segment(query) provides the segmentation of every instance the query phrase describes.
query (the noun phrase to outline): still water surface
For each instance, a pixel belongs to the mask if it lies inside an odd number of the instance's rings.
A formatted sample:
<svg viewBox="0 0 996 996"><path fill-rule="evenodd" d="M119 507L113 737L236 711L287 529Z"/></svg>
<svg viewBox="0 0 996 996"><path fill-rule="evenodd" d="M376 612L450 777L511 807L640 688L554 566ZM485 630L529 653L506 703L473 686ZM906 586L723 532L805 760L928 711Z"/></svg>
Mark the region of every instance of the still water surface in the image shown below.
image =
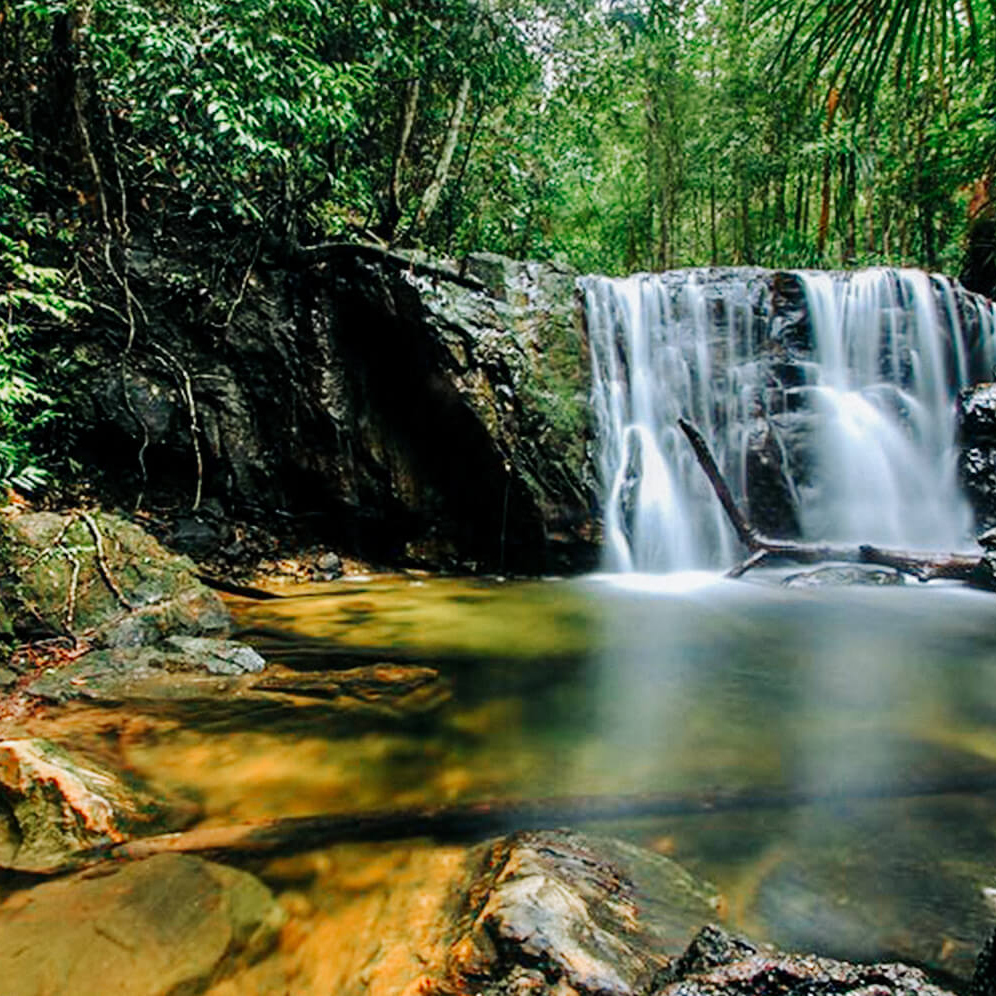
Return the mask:
<svg viewBox="0 0 996 996"><path fill-rule="evenodd" d="M433 712L409 719L388 713L345 720L326 712L257 711L234 722L222 710L180 721L83 711L72 722L104 739L112 726L127 763L165 790L191 790L203 801L208 826L269 817L430 805L481 799L699 793L709 789L742 790L746 803L733 811L580 823L582 829L621 836L674 857L719 888L727 921L780 945L858 959L900 958L964 977L996 916L985 891L996 883L996 598L950 586L785 590L771 578L735 583L697 574L679 579L632 576L507 583L390 577L337 582L282 600L232 603L242 635L274 663L308 673L388 660L438 668L452 695ZM363 888L403 910L412 850L409 844L337 845L301 864L275 862L261 874L277 890L312 912L364 866L380 869ZM750 804L754 791L761 798L797 793L835 797L829 802L774 807ZM421 841L419 854L450 855L448 849Z"/></svg>

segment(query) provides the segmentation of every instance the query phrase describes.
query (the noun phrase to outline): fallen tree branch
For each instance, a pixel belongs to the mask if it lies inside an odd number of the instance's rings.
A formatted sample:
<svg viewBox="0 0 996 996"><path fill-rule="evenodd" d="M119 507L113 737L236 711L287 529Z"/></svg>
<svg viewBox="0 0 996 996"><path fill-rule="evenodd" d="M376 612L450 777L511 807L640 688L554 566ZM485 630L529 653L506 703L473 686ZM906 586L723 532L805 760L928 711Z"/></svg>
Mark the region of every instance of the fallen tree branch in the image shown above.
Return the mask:
<svg viewBox="0 0 996 996"><path fill-rule="evenodd" d="M775 810L807 805L973 793L996 790L996 771L966 773L939 779L918 779L888 784L854 785L831 789L784 788L716 789L701 792L495 800L408 809L282 818L154 836L80 853L72 867L86 867L105 860L120 861L141 860L161 853L197 853L229 860L315 849L346 841L385 841L427 836L448 840L474 840L519 830L598 821L692 815L745 810Z"/></svg>
<svg viewBox="0 0 996 996"><path fill-rule="evenodd" d="M797 563L810 564L832 561L889 567L924 582L936 579L958 580L986 590L996 590L996 580L982 557L955 553L943 554L909 551L886 550L867 544L850 546L775 539L764 536L750 522L738 506L704 438L696 427L684 419L679 419L679 426L693 448L699 463L723 508L740 542L747 548L749 556L727 574L732 578L738 578L751 569L773 560L789 560Z"/></svg>
<svg viewBox="0 0 996 996"><path fill-rule="evenodd" d="M740 542L752 552L762 549L765 542L758 532L750 523L737 505L732 493L719 468L706 441L699 431L690 423L683 419L679 419L678 424L694 450L697 460L705 473L731 524Z"/></svg>

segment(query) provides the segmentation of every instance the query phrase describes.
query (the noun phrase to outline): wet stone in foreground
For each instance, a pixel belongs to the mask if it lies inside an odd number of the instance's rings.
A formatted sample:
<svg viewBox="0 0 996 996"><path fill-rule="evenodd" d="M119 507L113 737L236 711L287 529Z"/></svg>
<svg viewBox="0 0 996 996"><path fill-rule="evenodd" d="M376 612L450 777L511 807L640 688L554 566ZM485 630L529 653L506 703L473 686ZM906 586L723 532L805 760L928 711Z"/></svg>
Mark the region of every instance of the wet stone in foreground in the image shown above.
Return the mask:
<svg viewBox="0 0 996 996"><path fill-rule="evenodd" d="M11 897L0 908L0 988L5 996L46 996L57 993L78 996L175 996L202 992L212 981L265 954L272 945L285 917L267 888L250 874L185 855L162 855L103 873L96 871L45 884Z"/></svg>

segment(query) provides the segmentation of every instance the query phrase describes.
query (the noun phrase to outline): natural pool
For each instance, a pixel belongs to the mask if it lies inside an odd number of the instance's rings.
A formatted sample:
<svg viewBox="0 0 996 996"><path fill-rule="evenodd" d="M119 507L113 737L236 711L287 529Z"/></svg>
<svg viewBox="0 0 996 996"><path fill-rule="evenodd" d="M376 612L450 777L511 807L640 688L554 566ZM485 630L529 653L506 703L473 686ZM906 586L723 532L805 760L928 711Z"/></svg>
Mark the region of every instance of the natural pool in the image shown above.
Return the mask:
<svg viewBox="0 0 996 996"><path fill-rule="evenodd" d="M302 677L376 661L436 668L445 687L408 713L370 698L348 714L290 698L281 707L209 708L191 714L75 707L22 719L23 731L107 753L165 791L196 795L208 827L285 816L433 806L477 800L619 798L615 816L586 822L568 807L575 826L631 840L673 857L719 888L726 922L785 947L856 959L902 959L965 978L996 914L989 901L996 834L996 598L954 587L926 586L785 589L771 575L740 583L699 575L655 577L632 575L524 582L385 577L341 581L271 601L232 600L242 635L276 665ZM313 853L263 860L254 869L278 893L291 918L276 955L211 992L390 992L406 968L383 969L386 949L417 948L421 910L469 841L460 839L334 844ZM694 804L686 814L654 815L654 798L698 800L713 789L736 792L737 805L721 811Z"/></svg>

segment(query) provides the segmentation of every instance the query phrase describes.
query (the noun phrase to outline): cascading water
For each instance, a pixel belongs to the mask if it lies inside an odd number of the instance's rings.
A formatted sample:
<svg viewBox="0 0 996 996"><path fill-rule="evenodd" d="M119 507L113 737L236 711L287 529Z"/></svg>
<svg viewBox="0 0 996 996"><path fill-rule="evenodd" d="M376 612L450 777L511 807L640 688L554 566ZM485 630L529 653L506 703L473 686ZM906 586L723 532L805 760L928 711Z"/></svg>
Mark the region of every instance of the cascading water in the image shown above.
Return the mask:
<svg viewBox="0 0 996 996"><path fill-rule="evenodd" d="M754 504L748 469L754 451L769 477L778 478L793 510L785 532L798 527L805 538L941 549L965 545L971 518L956 479L954 400L956 390L991 373L996 312L992 303L958 292L947 279L912 270L875 269L846 274L807 272L775 274L755 270L683 271L615 280L591 276L582 281L593 360L593 397L601 444L606 550L612 570L677 570L730 563L737 556L735 540L677 423L679 416L694 422L709 440L728 481Z"/></svg>

